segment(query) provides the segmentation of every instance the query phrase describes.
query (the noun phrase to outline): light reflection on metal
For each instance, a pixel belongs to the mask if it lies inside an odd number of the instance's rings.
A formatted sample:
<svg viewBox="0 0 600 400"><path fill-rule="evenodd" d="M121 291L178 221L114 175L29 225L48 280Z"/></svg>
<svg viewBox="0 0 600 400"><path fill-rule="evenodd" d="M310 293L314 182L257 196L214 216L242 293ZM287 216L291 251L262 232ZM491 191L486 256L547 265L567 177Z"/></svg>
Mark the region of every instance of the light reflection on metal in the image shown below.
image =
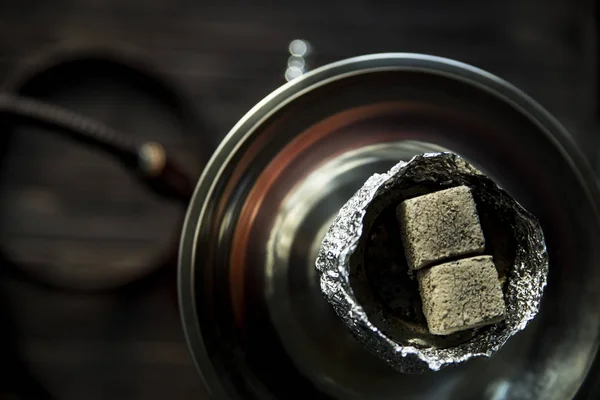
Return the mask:
<svg viewBox="0 0 600 400"><path fill-rule="evenodd" d="M297 78L303 74L303 70L297 67L290 67L286 70L285 75L285 79L288 81L292 80L296 78Z"/></svg>
<svg viewBox="0 0 600 400"><path fill-rule="evenodd" d="M306 56L310 54L311 50L311 46L307 41L300 39L296 39L291 41L288 47L290 55L288 59L285 75L286 82L292 80L302 75L306 70Z"/></svg>
<svg viewBox="0 0 600 400"><path fill-rule="evenodd" d="M310 50L310 47L308 42L304 40L300 39L296 39L291 42L289 46L289 53L295 56L303 57L309 54Z"/></svg>
<svg viewBox="0 0 600 400"><path fill-rule="evenodd" d="M507 400L511 384L507 380L503 380L496 383L490 387L490 400Z"/></svg>
<svg viewBox="0 0 600 400"><path fill-rule="evenodd" d="M305 59L302 57L291 55L288 59L288 67L290 68L295 67L300 69L303 70L305 66Z"/></svg>

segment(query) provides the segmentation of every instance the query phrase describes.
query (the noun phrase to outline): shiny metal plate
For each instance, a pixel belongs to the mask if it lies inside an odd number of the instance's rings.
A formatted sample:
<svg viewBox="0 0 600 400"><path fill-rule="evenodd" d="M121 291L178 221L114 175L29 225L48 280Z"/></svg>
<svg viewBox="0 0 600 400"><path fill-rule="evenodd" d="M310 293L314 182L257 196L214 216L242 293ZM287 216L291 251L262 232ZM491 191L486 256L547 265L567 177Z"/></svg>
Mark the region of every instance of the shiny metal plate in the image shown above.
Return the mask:
<svg viewBox="0 0 600 400"><path fill-rule="evenodd" d="M219 146L199 182L184 225L180 251L179 285L182 319L191 352L215 399L286 399L293 398L330 399L569 399L577 394L585 398L595 398L588 390L589 368L596 354L600 320L600 268L598 190L591 171L561 125L530 98L500 79L481 70L451 60L415 54L379 54L346 60L315 70L275 91L244 116ZM321 294L314 265L319 243L340 208L372 173L384 172L399 161L442 148L461 155L495 181L540 220L546 239L550 265L547 286L537 318L490 359L477 359L442 371L403 376L369 353L350 334Z"/></svg>

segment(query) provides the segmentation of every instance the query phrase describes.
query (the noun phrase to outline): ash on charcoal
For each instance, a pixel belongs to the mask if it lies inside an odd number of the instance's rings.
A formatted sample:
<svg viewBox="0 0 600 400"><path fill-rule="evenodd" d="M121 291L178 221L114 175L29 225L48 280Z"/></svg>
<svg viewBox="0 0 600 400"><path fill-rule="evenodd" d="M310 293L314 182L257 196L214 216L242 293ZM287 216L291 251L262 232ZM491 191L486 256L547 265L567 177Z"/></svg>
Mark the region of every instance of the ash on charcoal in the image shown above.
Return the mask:
<svg viewBox="0 0 600 400"><path fill-rule="evenodd" d="M478 256L450 262L420 270L417 274L423 306L423 312L427 320L428 329L432 334L445 335L496 323L503 319L505 314L505 305L497 271L491 256Z"/></svg>
<svg viewBox="0 0 600 400"><path fill-rule="evenodd" d="M470 189L465 186L459 186L406 200L397 207L397 217L402 229L402 240L410 268L416 270L449 259L467 255L481 254L484 250L485 241L474 200Z"/></svg>

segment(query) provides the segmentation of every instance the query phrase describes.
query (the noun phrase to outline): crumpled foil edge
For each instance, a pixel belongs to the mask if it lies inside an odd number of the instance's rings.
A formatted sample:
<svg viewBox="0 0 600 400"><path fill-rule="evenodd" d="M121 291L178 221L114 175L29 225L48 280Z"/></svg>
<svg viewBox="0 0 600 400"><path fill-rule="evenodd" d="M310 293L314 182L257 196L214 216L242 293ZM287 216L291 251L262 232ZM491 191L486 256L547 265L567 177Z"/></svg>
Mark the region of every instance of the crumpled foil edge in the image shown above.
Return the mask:
<svg viewBox="0 0 600 400"><path fill-rule="evenodd" d="M394 368L402 372L416 372L428 369L436 371L450 364L459 363L478 356L490 356L504 345L510 337L526 327L538 312L543 291L546 285L548 269L548 257L542 230L537 220L504 191L478 170L453 153L427 153L413 157L410 161L398 163L386 173L372 175L340 210L322 242L316 262L316 267L320 275L321 290L338 315L359 341ZM480 179L496 191L495 195L515 211L519 233L522 239L517 247L515 261L507 277L507 288L505 292L507 311L505 320L478 334L466 342L450 348L422 348L395 342L370 321L367 314L354 295L350 280L349 269L350 258L363 238L364 219L369 205L373 200L394 185L411 166L418 168L431 162L438 162L469 179Z"/></svg>

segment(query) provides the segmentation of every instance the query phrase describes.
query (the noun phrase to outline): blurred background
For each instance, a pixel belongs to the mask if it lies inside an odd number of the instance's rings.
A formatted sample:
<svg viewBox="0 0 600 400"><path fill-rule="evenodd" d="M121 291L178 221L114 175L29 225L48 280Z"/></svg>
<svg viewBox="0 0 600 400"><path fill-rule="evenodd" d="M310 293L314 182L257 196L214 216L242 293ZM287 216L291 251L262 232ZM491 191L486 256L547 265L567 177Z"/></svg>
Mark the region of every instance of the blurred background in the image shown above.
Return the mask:
<svg viewBox="0 0 600 400"><path fill-rule="evenodd" d="M89 116L115 128L133 140L160 142L194 181L223 136L254 105L275 88L319 66L348 57L377 52L418 52L453 58L483 68L518 86L548 109L566 126L593 166L598 167L598 12L594 0L569 0L487 2L467 0L421 2L369 0L238 1L86 0L1 1L0 6L0 91L26 95ZM177 308L175 259L179 229L186 207L157 197L105 155L47 133L44 129L18 123L0 115L2 152L0 175L0 249L3 267L0 274L1 399L203 399L208 397L186 348Z"/></svg>

